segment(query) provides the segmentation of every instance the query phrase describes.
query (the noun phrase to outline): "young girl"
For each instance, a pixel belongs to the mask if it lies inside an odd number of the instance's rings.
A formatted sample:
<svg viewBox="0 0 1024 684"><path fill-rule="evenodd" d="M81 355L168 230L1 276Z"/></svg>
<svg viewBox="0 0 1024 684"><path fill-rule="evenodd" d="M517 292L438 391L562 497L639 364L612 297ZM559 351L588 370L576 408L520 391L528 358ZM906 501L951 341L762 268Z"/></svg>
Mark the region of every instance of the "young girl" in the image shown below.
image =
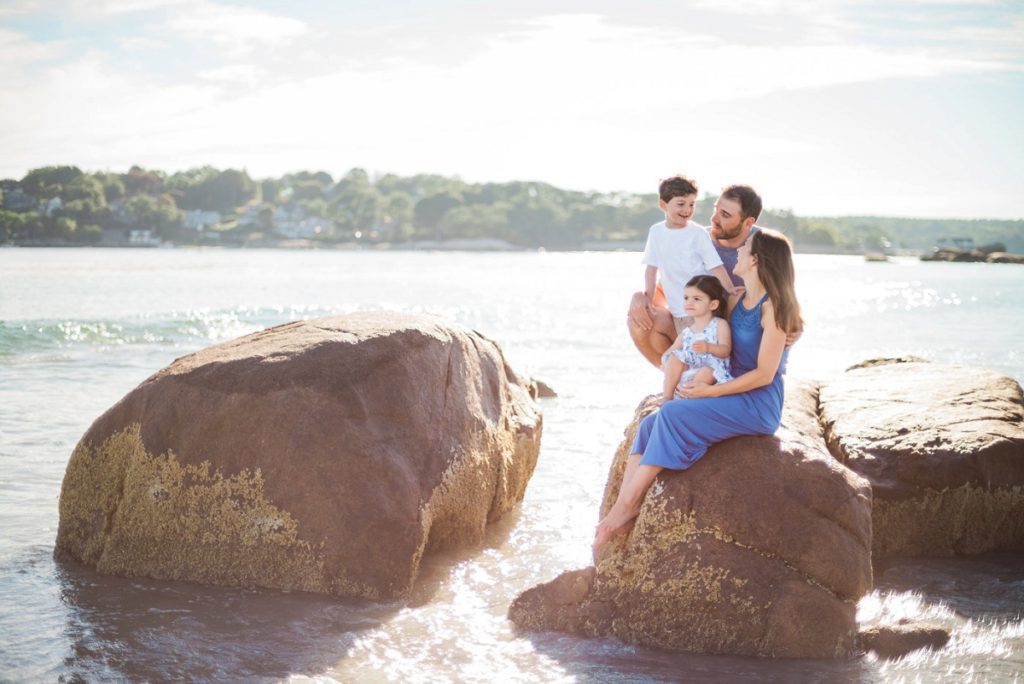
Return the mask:
<svg viewBox="0 0 1024 684"><path fill-rule="evenodd" d="M732 380L729 370L729 359L732 345L729 325L726 320L727 312L726 293L718 279L708 275L700 275L692 278L687 282L684 293L684 307L686 314L692 318L692 323L681 330L674 343L663 355L664 380L662 402L669 401L675 397L677 389L694 382L710 385Z"/></svg>

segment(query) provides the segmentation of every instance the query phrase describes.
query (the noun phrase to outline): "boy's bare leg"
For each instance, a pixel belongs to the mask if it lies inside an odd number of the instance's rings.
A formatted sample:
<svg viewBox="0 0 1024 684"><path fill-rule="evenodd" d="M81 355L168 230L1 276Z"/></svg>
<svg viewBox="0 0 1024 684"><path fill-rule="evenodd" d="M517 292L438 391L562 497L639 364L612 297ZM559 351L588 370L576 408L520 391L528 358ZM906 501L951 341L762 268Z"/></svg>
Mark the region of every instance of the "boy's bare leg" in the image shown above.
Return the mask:
<svg viewBox="0 0 1024 684"><path fill-rule="evenodd" d="M637 292L632 295L627 316L627 327L634 344L644 357L657 368L661 369L661 357L674 340L677 334L671 314L659 289L655 294L654 301L650 304L642 292Z"/></svg>
<svg viewBox="0 0 1024 684"><path fill-rule="evenodd" d="M656 365L661 369L661 359L663 355L675 340L678 334L675 324L675 320L668 309L656 309L653 318L653 325L648 335L648 344L657 356L658 361Z"/></svg>
<svg viewBox="0 0 1024 684"><path fill-rule="evenodd" d="M672 400L681 377L687 367L676 355L670 354L666 360L664 370L664 377L662 399L663 402Z"/></svg>

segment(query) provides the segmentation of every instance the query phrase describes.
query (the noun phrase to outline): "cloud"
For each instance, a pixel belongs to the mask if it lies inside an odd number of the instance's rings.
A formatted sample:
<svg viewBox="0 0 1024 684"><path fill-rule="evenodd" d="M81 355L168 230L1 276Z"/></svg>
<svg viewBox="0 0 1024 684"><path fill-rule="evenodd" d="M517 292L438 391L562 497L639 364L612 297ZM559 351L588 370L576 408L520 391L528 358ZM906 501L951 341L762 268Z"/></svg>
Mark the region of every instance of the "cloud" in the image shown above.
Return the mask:
<svg viewBox="0 0 1024 684"><path fill-rule="evenodd" d="M6 92L9 97L16 96L19 89L33 86L32 68L41 63L53 62L67 55L67 45L61 41L46 42L32 41L21 33L0 27L0 93ZM0 97L0 101L8 101Z"/></svg>
<svg viewBox="0 0 1024 684"><path fill-rule="evenodd" d="M225 82L231 84L242 84L252 87L259 83L265 74L265 70L252 64L232 64L217 68L201 70L198 74L199 79L216 82Z"/></svg>
<svg viewBox="0 0 1024 684"><path fill-rule="evenodd" d="M171 8L165 0L107 0L106 11L136 12L145 32L115 35L132 59L112 50L113 41L72 58L60 43L37 42L0 26L0 176L21 174L30 167L66 162L89 168L125 169L134 162L171 171L203 164L248 168L257 177L305 168L323 168L336 173L356 165L400 173L439 172L476 180L535 178L570 187L645 190L664 173L680 170L696 173L706 189L734 180L749 180L779 199L798 171L786 171L785 161L799 158L806 169L815 169L825 144L831 158L843 155L840 144L861 134L862 146L884 151L888 101L867 114L862 111L878 83L936 81L958 75L990 75L1020 72L1020 60L977 57L981 52L899 39L882 43L859 40L835 19L834 2L814 20L830 24L830 32L800 30L788 40L749 42L745 33L698 30L696 22L682 30L668 22L641 25L619 22L597 14L563 14L489 25L436 23L416 33L409 23L375 24L365 31L352 26L313 25L261 11L196 0ZM860 96L841 111L823 107L841 90L859 85ZM774 103L800 100L801 110L761 110L775 94ZM964 27L962 41L993 37ZM163 68L169 56L186 64L178 71ZM735 169L749 169L754 178L737 178ZM828 197L828 180L817 193L825 204ZM1006 26L983 29L1006 35Z"/></svg>
<svg viewBox="0 0 1024 684"><path fill-rule="evenodd" d="M167 29L189 40L216 45L226 50L229 55L240 56L262 48L279 47L306 33L309 29L304 22L292 18L236 6L209 2L200 2L189 6L186 11L179 12L168 18L165 25Z"/></svg>
<svg viewBox="0 0 1024 684"><path fill-rule="evenodd" d="M90 11L101 14L110 15L141 13L150 12L175 7L181 7L195 4L195 0L78 0L81 11L86 12Z"/></svg>

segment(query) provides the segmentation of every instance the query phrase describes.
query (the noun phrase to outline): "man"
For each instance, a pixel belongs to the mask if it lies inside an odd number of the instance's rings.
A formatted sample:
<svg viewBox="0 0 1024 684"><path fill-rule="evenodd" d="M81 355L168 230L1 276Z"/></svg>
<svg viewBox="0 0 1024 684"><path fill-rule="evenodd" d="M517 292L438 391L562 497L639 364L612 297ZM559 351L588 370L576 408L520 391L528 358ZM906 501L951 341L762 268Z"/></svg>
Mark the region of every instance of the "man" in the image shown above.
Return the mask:
<svg viewBox="0 0 1024 684"><path fill-rule="evenodd" d="M736 265L738 249L756 228L755 223L762 209L762 200L753 189L744 185L732 185L724 189L715 205L709 233L729 276L737 287L742 287L742 281L731 272ZM634 293L631 299L627 321L629 332L634 344L647 360L657 367L661 368L661 357L676 337L676 328L662 291L658 289L651 298L643 292Z"/></svg>

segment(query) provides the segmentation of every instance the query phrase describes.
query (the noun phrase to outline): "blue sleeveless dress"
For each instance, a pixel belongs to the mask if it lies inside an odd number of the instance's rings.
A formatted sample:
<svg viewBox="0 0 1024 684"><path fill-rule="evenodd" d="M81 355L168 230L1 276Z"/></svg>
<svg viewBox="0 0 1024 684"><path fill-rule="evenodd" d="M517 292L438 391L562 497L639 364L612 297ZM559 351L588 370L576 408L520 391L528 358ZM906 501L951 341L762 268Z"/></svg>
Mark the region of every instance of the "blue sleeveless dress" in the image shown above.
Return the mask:
<svg viewBox="0 0 1024 684"><path fill-rule="evenodd" d="M771 384L750 391L719 397L670 400L641 422L631 453L643 454L639 464L674 469L686 469L704 455L711 444L739 435L774 434L780 424L784 396L783 379L788 353L786 349ZM731 357L732 373L735 377L755 368L763 331L761 327L761 308L767 297L762 297L752 309L745 308L741 298L730 315L733 348Z"/></svg>

